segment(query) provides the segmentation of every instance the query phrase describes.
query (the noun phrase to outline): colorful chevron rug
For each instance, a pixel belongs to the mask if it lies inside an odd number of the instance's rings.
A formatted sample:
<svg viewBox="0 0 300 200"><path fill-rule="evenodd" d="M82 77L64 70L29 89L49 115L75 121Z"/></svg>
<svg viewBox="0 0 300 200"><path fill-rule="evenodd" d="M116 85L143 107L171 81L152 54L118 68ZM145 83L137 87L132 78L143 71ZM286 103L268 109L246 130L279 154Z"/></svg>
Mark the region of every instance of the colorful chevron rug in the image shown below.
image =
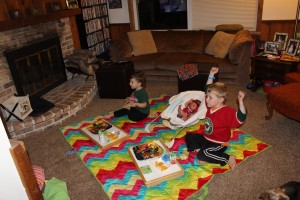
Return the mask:
<svg viewBox="0 0 300 200"><path fill-rule="evenodd" d="M144 132L144 128L152 119L148 118L135 124L126 117L114 118L109 121L132 135L129 140L125 140L118 145L105 150L100 149L94 142L80 132L81 128L94 121L103 117L100 115L60 129L67 141L76 151L78 155L86 166L99 182L110 199L120 199L124 200L131 199L185 199L198 191L207 183L211 180L214 175L224 173L230 170L228 166L222 166L215 164L207 164L200 166L197 161L196 154L187 152L184 137L187 132L198 130L202 122L184 129L176 138L174 146L170 150L176 152L177 158L184 170L184 175L178 178L160 183L159 185L147 188L143 182L127 150L129 147L161 138L170 138L175 134L176 130L172 130L163 126L159 118L151 124L155 127L151 133ZM235 155L237 159L237 166L246 159L261 152L269 147L269 145L237 129L232 131L232 138L227 153L231 155ZM159 113L168 105L169 96L162 95L151 99L151 109Z"/></svg>

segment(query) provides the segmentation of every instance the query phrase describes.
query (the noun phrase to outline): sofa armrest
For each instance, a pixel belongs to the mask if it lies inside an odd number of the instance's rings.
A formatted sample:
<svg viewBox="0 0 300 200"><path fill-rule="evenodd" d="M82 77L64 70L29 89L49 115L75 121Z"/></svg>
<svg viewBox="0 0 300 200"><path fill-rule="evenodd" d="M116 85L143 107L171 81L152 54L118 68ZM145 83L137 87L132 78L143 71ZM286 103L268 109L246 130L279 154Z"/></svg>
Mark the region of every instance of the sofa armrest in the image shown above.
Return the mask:
<svg viewBox="0 0 300 200"><path fill-rule="evenodd" d="M111 40L110 43L110 52L112 61L117 62L115 61L125 60L130 57L132 56L132 50L133 52L131 45L127 36L127 34L119 39L115 40Z"/></svg>
<svg viewBox="0 0 300 200"><path fill-rule="evenodd" d="M251 59L250 59L252 55L252 43L245 43L240 49L240 53L239 60L237 68L237 76L236 83L241 85L245 85L249 83L250 77L250 73Z"/></svg>
<svg viewBox="0 0 300 200"><path fill-rule="evenodd" d="M249 31L247 30L242 30L238 32L237 32L231 45L229 49L229 59L232 64L238 64L241 62L242 56L242 52L245 45L253 45L253 40L251 35Z"/></svg>

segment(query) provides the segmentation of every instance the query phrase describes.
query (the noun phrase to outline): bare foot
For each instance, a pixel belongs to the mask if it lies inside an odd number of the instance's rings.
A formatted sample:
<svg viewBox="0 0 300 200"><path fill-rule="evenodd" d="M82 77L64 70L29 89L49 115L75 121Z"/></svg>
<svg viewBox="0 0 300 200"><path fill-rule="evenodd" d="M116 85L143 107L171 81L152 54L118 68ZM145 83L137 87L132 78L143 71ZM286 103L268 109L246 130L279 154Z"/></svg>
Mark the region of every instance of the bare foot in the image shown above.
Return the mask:
<svg viewBox="0 0 300 200"><path fill-rule="evenodd" d="M198 153L200 150L201 149L196 149L193 151Z"/></svg>
<svg viewBox="0 0 300 200"><path fill-rule="evenodd" d="M112 112L107 113L109 114L104 115L104 118L108 119L114 116L114 113Z"/></svg>
<svg viewBox="0 0 300 200"><path fill-rule="evenodd" d="M230 156L229 159L228 163L231 170L234 171L234 169L236 165L236 157L234 156Z"/></svg>
<svg viewBox="0 0 300 200"><path fill-rule="evenodd" d="M199 160L198 160L198 163L201 165L203 165L207 162Z"/></svg>

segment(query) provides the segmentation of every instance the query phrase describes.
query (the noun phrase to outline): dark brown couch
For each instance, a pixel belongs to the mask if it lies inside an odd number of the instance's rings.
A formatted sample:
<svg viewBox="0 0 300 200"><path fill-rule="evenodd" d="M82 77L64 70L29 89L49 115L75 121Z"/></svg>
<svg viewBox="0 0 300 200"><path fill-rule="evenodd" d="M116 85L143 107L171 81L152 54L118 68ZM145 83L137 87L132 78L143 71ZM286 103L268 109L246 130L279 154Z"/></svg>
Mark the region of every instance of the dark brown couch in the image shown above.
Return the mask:
<svg viewBox="0 0 300 200"><path fill-rule="evenodd" d="M209 31L199 30L197 31L151 31L157 49L157 53L153 53L144 55L134 56L132 54L133 49L127 35L125 35L120 39L111 41L111 55L113 61L117 61L130 60L134 62L135 70L144 71L147 77L161 77L165 78L177 76L177 67L185 63L194 62L213 62L218 64L220 68L219 73L219 80L227 83L242 84L246 84L249 82L250 60L252 45L253 41L249 31L243 30L238 32L235 36L234 41L230 47L228 55L224 58L217 58L211 55L205 54L205 49L209 42L216 32L214 31ZM203 71L209 71L209 69L203 69Z"/></svg>

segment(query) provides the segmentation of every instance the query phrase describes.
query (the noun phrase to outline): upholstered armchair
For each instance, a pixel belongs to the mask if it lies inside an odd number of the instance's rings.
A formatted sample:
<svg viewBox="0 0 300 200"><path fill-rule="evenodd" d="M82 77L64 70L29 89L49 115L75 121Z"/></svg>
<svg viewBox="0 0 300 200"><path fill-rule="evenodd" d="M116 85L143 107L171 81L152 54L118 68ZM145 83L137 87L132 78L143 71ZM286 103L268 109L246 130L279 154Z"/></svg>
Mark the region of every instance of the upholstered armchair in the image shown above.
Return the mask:
<svg viewBox="0 0 300 200"><path fill-rule="evenodd" d="M286 74L285 76L285 80L286 84L272 89L268 91L267 97L268 99L267 106L268 112L269 114L264 118L267 120L271 119L271 118L273 114L273 109L285 116L289 118L300 122L300 97L299 93L300 89L300 64L299 64L296 72L291 72Z"/></svg>

